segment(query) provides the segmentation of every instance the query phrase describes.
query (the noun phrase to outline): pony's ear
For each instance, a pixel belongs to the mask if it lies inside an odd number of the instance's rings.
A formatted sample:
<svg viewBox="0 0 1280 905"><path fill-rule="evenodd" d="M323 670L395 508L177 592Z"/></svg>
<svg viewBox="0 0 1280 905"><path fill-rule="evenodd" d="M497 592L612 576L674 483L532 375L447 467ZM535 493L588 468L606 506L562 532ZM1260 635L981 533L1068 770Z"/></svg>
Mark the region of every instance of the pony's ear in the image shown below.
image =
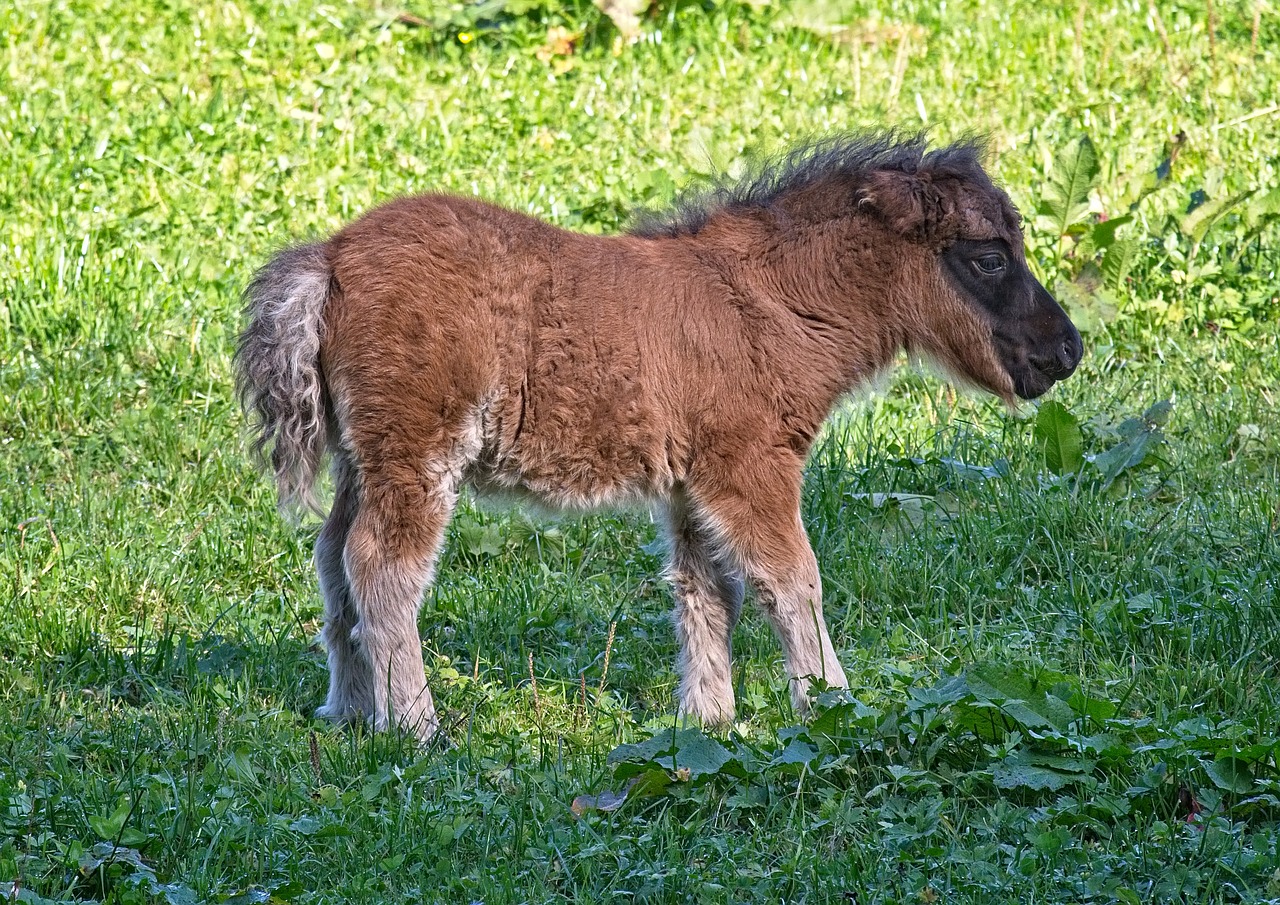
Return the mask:
<svg viewBox="0 0 1280 905"><path fill-rule="evenodd" d="M857 195L859 207L872 209L888 227L903 236L925 240L934 238L943 222L953 211L953 205L945 192L927 176L895 170L878 170L871 173Z"/></svg>

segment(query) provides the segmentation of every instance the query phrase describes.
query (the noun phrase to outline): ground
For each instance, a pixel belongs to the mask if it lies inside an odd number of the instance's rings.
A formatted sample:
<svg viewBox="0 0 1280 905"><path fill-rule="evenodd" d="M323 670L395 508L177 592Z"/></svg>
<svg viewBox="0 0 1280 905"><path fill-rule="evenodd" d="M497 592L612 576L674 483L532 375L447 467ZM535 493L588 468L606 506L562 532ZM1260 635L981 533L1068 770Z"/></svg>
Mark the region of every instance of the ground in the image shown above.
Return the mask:
<svg viewBox="0 0 1280 905"><path fill-rule="evenodd" d="M0 9L0 590L0 893L19 902L599 901L974 902L1255 902L1280 899L1280 620L1275 583L1280 560L1279 281L1280 20L1271 4L920 4L658 3L629 45L590 4L531 0L475 4L14 2ZM811 460L804 507L852 697L828 696L809 725L791 713L774 639L752 614L735 637L741 720L726 734L674 727L674 640L653 526L642 514L550 522L463 506L420 623L446 731L435 747L312 721L326 684L310 549L318 524L280 518L268 483L250 467L228 375L243 285L275 248L330 231L379 200L431 188L478 195L578 230L612 231L689 184L815 133L884 124L930 129L939 143L974 129L991 136L992 169L1025 214L1031 262L1085 330L1086 361L1044 404L1012 412L912 369L838 411Z"/></svg>

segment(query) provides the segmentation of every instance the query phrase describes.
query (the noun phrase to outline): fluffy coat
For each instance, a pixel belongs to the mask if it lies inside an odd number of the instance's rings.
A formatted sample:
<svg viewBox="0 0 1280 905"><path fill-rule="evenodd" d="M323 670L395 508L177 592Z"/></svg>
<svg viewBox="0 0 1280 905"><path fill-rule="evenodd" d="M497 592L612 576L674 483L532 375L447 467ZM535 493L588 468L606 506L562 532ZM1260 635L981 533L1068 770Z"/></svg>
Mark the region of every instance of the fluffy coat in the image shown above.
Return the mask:
<svg viewBox="0 0 1280 905"><path fill-rule="evenodd" d="M464 485L566 511L634 504L656 507L666 524L681 670L680 713L710 723L733 718L729 643L748 586L780 639L796 705L803 710L813 677L840 688L847 683L826 628L818 567L799 516L802 470L814 437L838 398L889 366L901 349L924 355L954 375L1007 399L1036 394L1073 369L1080 356L1079 335L1026 268L1017 213L983 171L973 142L927 152L922 138L848 135L804 148L740 181L688 199L667 214L645 218L629 235L579 235L477 200L441 195L402 198L375 209L324 242L288 249L261 269L246 292L247 322L236 357L239 392L257 424L256 449L269 454L282 502L318 507L312 488L326 453L331 454L336 496L315 548L332 682L321 716L401 726L426 739L439 725L424 673L416 616L459 493ZM1001 282L982 276L993 255L1004 260Z"/></svg>

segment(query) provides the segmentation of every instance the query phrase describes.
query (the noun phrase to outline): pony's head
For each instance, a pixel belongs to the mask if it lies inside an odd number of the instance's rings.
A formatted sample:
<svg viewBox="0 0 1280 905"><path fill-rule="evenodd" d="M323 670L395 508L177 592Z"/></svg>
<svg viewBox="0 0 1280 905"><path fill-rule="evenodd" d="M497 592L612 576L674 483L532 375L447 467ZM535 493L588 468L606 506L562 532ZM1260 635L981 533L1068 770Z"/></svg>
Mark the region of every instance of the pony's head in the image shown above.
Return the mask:
<svg viewBox="0 0 1280 905"><path fill-rule="evenodd" d="M871 212L890 231L927 254L922 286L917 286L919 318L928 326L920 340L923 352L961 376L1007 398L1009 387L1021 399L1036 398L1073 372L1082 358L1082 337L1059 304L1031 272L1026 261L1019 217L1005 193L993 184L980 165L981 145L964 142L916 157L905 166L881 166L867 173L856 193L858 208ZM995 359L1003 375L992 374L991 359Z"/></svg>

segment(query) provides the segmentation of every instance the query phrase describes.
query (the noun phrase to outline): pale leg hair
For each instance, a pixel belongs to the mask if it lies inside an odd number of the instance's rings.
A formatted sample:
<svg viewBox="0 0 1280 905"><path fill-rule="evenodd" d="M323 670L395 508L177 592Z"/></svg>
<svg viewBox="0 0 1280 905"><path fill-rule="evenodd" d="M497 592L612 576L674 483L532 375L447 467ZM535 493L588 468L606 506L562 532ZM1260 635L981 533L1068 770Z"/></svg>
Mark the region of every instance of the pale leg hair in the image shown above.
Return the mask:
<svg viewBox="0 0 1280 905"><path fill-rule="evenodd" d="M801 528L798 533L803 540L803 550L798 551L796 561L781 567L777 564L751 567L750 580L758 603L770 621L782 645L793 704L799 714L806 714L811 706L809 692L812 678L820 678L833 688L847 688L848 682L829 636L823 613L821 581L815 557Z"/></svg>
<svg viewBox="0 0 1280 905"><path fill-rule="evenodd" d="M341 722L371 715L374 707L373 674L368 661L351 636L358 619L343 561L343 554L348 534L358 506L358 476L347 457L339 455L334 458L332 469L335 488L334 503L316 542L314 560L325 605L325 620L323 636L327 652L330 680L326 703L315 712L317 717Z"/></svg>
<svg viewBox="0 0 1280 905"><path fill-rule="evenodd" d="M698 502L702 523L713 527L717 543L730 554L754 590L756 601L770 622L782 646L793 703L800 714L806 714L810 708L809 691L812 678L821 678L831 687L847 688L847 681L828 633L823 614L821 582L816 560L800 517L800 493L803 459L771 448L751 457L746 449L732 462L736 467L726 473L722 459L715 471L705 474L703 483L709 490Z"/></svg>
<svg viewBox="0 0 1280 905"><path fill-rule="evenodd" d="M430 583L441 542L456 503L458 476L452 469L436 468L417 473L389 468L376 475L364 474L359 511L353 522L345 545L344 563L359 619L352 632L372 672L372 706L368 715L375 730L397 725L426 741L439 727L432 696L426 682L417 618L424 591Z"/></svg>
<svg viewBox="0 0 1280 905"><path fill-rule="evenodd" d="M678 494L667 507L666 518L670 548L667 573L675 598L674 621L680 646L679 667L682 678L679 691L679 714L706 724L719 724L732 721L736 709L731 673L732 633L740 615L744 596L744 584L741 576L719 559L707 533L695 524L686 501Z"/></svg>

